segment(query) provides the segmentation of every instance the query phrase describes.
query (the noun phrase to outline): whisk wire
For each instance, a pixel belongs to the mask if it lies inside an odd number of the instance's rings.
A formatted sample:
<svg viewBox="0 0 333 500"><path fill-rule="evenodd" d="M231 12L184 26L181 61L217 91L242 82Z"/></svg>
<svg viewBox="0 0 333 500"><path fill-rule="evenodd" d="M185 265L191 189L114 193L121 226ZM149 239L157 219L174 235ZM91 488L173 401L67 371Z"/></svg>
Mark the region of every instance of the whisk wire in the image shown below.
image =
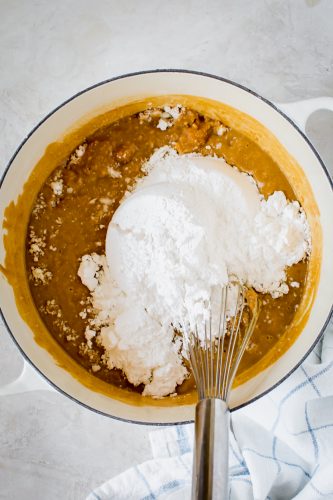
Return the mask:
<svg viewBox="0 0 333 500"><path fill-rule="evenodd" d="M239 365L244 353L249 340L253 332L257 319L259 312L260 306L258 301L255 306L255 310L254 311L248 327L245 333L244 338L239 349L234 362L229 380L229 384L227 390L227 394L231 393L230 392L231 386L236 374Z"/></svg>
<svg viewBox="0 0 333 500"><path fill-rule="evenodd" d="M224 334L226 325L226 306L228 293L227 292L227 287L222 287L221 294L221 299L219 315L219 321L217 343L217 349L216 378L215 397L217 398L221 392L222 370L223 366L222 364L224 352L224 342L225 338Z"/></svg>
<svg viewBox="0 0 333 500"><path fill-rule="evenodd" d="M235 361L234 357L234 353L239 331L240 324L242 317L244 306L244 297L240 286L237 292L237 302L238 310L237 312L231 321L232 323L229 340L229 344L227 352L227 358L225 363L225 367L223 383L222 399L227 400L228 393L228 389L230 385L230 375L232 366Z"/></svg>
<svg viewBox="0 0 333 500"><path fill-rule="evenodd" d="M209 341L211 353L210 360L210 397L214 397L213 390L214 392L214 358L215 348L212 335L212 310L210 306L209 317Z"/></svg>
<svg viewBox="0 0 333 500"><path fill-rule="evenodd" d="M196 324L196 337L197 341L196 345L198 350L194 352L194 356L195 355L199 352L200 359L201 377L201 386L200 390L202 394L205 394L206 380L206 372L204 366L204 357L203 350L201 349L197 326ZM195 382L198 384L198 381Z"/></svg>
<svg viewBox="0 0 333 500"><path fill-rule="evenodd" d="M210 376L209 367L209 350L210 352L207 334L207 323L205 320L204 327L204 340L206 348L205 349L205 363L206 379L205 392L210 398L209 391L209 380Z"/></svg>
<svg viewBox="0 0 333 500"><path fill-rule="evenodd" d="M193 333L190 334L189 343L189 357L192 368L193 374L195 380L199 380L201 378L202 374L201 374L199 369L197 357L194 355L193 350L198 348L197 344L198 340L194 335ZM202 398L202 393L201 388L198 384L198 391L200 388L200 392L199 397Z"/></svg>

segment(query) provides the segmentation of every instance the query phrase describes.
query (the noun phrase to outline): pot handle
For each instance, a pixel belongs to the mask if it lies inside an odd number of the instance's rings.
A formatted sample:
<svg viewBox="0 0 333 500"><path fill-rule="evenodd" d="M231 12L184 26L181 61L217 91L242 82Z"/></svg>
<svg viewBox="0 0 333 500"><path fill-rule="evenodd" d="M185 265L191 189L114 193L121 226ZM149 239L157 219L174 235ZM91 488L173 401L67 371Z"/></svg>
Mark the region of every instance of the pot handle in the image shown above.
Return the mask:
<svg viewBox="0 0 333 500"><path fill-rule="evenodd" d="M19 376L13 381L7 384L0 387L0 396L18 394L38 390L57 391L39 374L28 362L24 361L23 367L21 372Z"/></svg>
<svg viewBox="0 0 333 500"><path fill-rule="evenodd" d="M296 123L303 132L305 132L306 123L310 116L315 112L319 110L329 110L333 112L333 97L319 97L305 100L288 103L277 103L276 106Z"/></svg>

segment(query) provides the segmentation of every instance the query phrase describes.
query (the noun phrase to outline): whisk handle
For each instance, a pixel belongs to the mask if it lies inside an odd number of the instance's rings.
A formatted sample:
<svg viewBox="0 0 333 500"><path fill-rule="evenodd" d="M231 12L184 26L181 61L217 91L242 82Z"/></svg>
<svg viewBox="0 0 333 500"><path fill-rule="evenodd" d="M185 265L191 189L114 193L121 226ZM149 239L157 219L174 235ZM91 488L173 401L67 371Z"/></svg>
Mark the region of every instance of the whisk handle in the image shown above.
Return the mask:
<svg viewBox="0 0 333 500"><path fill-rule="evenodd" d="M209 398L199 401L196 407L195 428L195 445L193 459L192 494L192 500L227 500L229 497L228 474L229 425L229 412L227 404L222 399Z"/></svg>

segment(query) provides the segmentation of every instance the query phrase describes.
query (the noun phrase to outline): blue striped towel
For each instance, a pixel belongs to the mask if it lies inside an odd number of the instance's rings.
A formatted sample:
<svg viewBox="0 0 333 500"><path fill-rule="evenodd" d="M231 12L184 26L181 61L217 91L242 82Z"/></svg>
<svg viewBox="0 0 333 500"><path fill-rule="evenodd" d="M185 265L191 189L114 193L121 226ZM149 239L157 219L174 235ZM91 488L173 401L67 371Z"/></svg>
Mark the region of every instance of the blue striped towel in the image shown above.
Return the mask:
<svg viewBox="0 0 333 500"><path fill-rule="evenodd" d="M302 500L333 499L333 324L331 320L323 339L300 367L286 380L270 393L256 402L232 414L232 431L230 437L230 500L264 500L293 499ZM103 484L88 496L87 500L152 500L159 499L186 500L190 498L193 438L193 424L168 427L150 433L150 438L153 458L145 463L135 466Z"/></svg>

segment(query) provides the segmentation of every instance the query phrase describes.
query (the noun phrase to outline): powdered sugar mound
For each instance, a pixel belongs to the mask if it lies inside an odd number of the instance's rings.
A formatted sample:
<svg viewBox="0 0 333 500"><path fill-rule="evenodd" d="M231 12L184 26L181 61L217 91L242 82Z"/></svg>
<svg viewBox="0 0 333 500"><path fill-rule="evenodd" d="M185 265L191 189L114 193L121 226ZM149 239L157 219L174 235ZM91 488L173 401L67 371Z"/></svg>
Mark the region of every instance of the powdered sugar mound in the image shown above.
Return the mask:
<svg viewBox="0 0 333 500"><path fill-rule="evenodd" d="M98 339L105 349L104 357L109 368L117 368L123 370L128 380L134 385L145 384L143 395L162 397L174 392L176 386L182 383L187 374L187 370L182 363L182 359L179 353L182 347L180 338L174 340L174 331L171 325L162 325L149 315L142 306L133 301L121 291L111 277L105 256L94 253L82 257L78 272L81 282L91 290L92 303L94 308L95 316L89 320L89 324L86 329L86 337L89 344L98 330Z"/></svg>
<svg viewBox="0 0 333 500"><path fill-rule="evenodd" d="M128 302L128 307L122 308L122 312L115 318L113 325L102 328L100 336L108 356L108 366L123 369L129 381L135 385L145 384L143 395L164 396L173 392L177 384L181 384L188 372L183 365L179 353L181 348L180 341L173 343L174 332L170 325L162 325L148 315L140 305Z"/></svg>
<svg viewBox="0 0 333 500"><path fill-rule="evenodd" d="M288 292L285 269L305 257L310 248L309 230L305 214L297 202L288 202L283 192L276 192L266 200L260 194L256 184L251 176L232 168L222 159L192 155L179 155L169 147L158 149L143 168L148 175L141 180L115 213L108 231L106 243L106 255L114 279L127 294L136 294L139 290L148 312L175 325L181 324L184 318L193 326L204 314L213 286L227 284L230 276L234 276L259 292L267 292L276 297Z"/></svg>
<svg viewBox="0 0 333 500"><path fill-rule="evenodd" d="M215 284L228 282L227 267L218 263L219 256L214 245L207 245L206 237L209 232L209 241L213 241L218 227L209 221L214 221L214 215L208 198L203 205L192 203L196 201L196 195L168 183L154 184L154 189L148 188L141 189L122 204L124 210L119 210L113 219L107 238L107 253L112 261L111 274L122 290L129 296L137 296L139 290L144 304L149 314L161 318L169 324L183 317L187 311L199 314L205 302L209 301L209 290L205 283ZM127 272L127 268L131 268L131 272ZM201 263L207 263L203 268Z"/></svg>
<svg viewBox="0 0 333 500"><path fill-rule="evenodd" d="M106 241L106 257L93 254L82 258L79 275L91 292L95 315L90 321L89 328L98 332L98 340L103 345L108 366L122 369L132 384L145 384L144 394L160 397L171 393L186 377L187 372L182 362L180 337L174 337L174 328L181 329L184 324L195 325L208 315L210 299L215 286L226 285L233 276L258 291L269 293L275 298L289 291L286 281L286 268L302 260L310 251L310 232L305 213L297 201L289 202L283 192L276 192L265 201L253 178L231 167L222 159L193 155L179 155L171 148L165 147L156 151L142 169L148 174L139 181L133 191L127 194L114 215L108 229ZM236 302L236 294L230 293L231 301ZM234 310L235 304L229 303L229 311Z"/></svg>
<svg viewBox="0 0 333 500"><path fill-rule="evenodd" d="M297 201L288 202L283 192L274 192L267 200L261 200L260 210L254 221L254 230L250 242L249 254L251 266L248 278L249 283L259 292L269 292L275 298L289 291L288 286L285 282L286 278L285 268L302 260L311 251L311 242L309 226L303 209Z"/></svg>

